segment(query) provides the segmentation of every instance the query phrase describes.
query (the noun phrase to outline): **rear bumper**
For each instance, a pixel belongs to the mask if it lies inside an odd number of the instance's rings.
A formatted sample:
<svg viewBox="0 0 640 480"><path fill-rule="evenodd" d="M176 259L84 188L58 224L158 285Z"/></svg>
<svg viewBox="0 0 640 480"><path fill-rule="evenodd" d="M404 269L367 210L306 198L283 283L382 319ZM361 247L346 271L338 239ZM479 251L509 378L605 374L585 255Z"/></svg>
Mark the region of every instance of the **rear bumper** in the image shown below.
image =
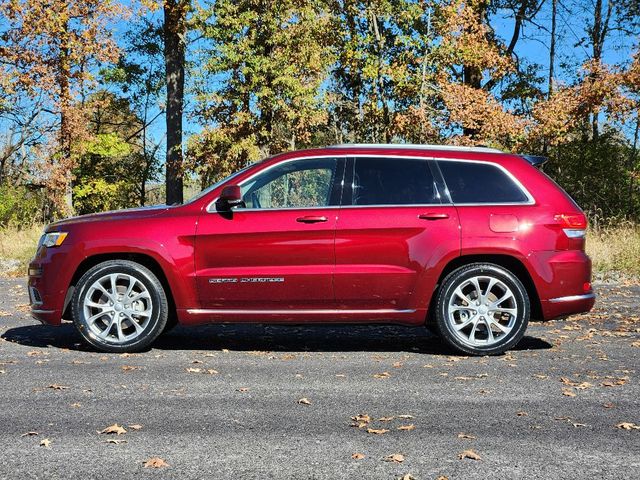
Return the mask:
<svg viewBox="0 0 640 480"><path fill-rule="evenodd" d="M590 311L595 302L595 295L591 287L591 259L581 250L569 250L567 251L551 251L533 252L529 257L529 261L532 268L532 276L540 299L542 319L547 320Z"/></svg>
<svg viewBox="0 0 640 480"><path fill-rule="evenodd" d="M593 292L591 293L553 298L542 302L543 311L545 318L555 318L573 314L588 312L594 305L596 296Z"/></svg>

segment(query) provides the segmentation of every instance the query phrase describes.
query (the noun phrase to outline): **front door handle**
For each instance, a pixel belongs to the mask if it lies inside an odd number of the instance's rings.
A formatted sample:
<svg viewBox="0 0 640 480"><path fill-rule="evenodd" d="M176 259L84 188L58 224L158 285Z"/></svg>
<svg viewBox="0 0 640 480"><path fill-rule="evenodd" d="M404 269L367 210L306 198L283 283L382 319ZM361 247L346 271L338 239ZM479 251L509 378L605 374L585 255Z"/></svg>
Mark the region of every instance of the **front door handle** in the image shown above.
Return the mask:
<svg viewBox="0 0 640 480"><path fill-rule="evenodd" d="M428 212L430 213L426 213L418 215L419 220L420 219L427 220L433 220L448 219L449 215L446 213L442 213Z"/></svg>
<svg viewBox="0 0 640 480"><path fill-rule="evenodd" d="M326 216L304 216L296 219L297 222L304 223L316 223L325 222L328 220Z"/></svg>

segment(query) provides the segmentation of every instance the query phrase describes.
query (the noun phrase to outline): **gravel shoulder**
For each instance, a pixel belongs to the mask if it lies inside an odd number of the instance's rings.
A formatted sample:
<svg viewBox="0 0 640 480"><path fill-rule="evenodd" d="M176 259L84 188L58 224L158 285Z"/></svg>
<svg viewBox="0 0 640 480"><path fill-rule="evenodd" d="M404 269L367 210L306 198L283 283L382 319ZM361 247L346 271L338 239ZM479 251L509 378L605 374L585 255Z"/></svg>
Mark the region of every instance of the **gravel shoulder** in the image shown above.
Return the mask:
<svg viewBox="0 0 640 480"><path fill-rule="evenodd" d="M565 320L530 324L527 335L514 351L502 356L477 358L454 355L424 329L384 326L293 326L223 325L176 329L160 339L150 351L135 355L101 354L87 349L69 323L57 328L38 325L29 317L25 280L0 277L0 478L146 478L339 479L366 478L395 479L410 473L415 479L457 478L640 478L640 426L640 388L638 378L640 346L640 285L632 283L597 284L598 301L593 312ZM146 469L143 463L158 456L170 466ZM123 426L126 434L97 433L114 423ZM481 459L458 458L466 450L473 450ZM401 463L383 460L393 454Z"/></svg>

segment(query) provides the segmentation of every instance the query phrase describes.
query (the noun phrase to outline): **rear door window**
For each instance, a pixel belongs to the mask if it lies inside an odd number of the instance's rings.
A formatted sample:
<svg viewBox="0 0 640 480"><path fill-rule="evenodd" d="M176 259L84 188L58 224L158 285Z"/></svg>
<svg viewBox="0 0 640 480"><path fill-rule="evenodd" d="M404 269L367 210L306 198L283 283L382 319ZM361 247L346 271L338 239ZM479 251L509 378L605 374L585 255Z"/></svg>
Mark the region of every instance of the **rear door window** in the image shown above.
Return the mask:
<svg viewBox="0 0 640 480"><path fill-rule="evenodd" d="M427 159L372 157L358 157L353 160L352 205L404 205L437 204L441 203L437 188Z"/></svg>
<svg viewBox="0 0 640 480"><path fill-rule="evenodd" d="M482 204L509 203L525 203L529 200L527 196L511 177L498 167L493 164L458 161L439 161L438 165L443 175L453 203L478 203Z"/></svg>

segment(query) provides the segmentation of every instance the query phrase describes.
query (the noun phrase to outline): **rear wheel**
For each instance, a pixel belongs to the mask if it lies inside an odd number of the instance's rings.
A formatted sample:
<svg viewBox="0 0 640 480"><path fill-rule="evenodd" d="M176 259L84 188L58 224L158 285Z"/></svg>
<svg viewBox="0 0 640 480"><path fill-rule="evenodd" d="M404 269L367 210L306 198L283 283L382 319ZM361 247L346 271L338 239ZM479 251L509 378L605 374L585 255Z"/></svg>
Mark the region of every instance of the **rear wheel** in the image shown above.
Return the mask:
<svg viewBox="0 0 640 480"><path fill-rule="evenodd" d="M134 352L142 350L149 346L165 328L168 316L168 304L166 295L158 278L147 268L135 262L124 260L114 260L101 263L88 270L77 283L72 300L72 308L74 325L86 341L99 350L107 352Z"/></svg>
<svg viewBox="0 0 640 480"><path fill-rule="evenodd" d="M439 291L437 304L436 323L442 338L454 348L464 353L475 355L493 355L502 353L516 345L524 335L530 315L530 303L526 290L518 278L502 267L492 264L472 264L457 269L446 277Z"/></svg>

